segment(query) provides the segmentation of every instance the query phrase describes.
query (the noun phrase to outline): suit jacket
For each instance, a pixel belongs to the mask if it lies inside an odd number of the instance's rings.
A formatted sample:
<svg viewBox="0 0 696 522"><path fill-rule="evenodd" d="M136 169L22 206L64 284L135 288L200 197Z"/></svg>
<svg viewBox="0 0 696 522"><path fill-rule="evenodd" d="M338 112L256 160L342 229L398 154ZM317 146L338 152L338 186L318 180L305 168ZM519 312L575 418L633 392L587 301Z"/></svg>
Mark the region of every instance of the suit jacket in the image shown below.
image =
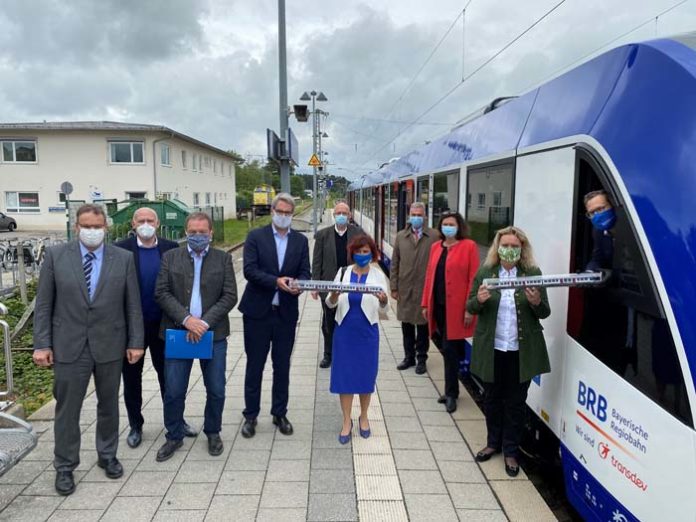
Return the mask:
<svg viewBox="0 0 696 522"><path fill-rule="evenodd" d="M230 332L228 315L237 302L237 287L232 258L227 252L210 247L203 260L200 278L200 288L202 308L202 320L208 324L215 340L225 339ZM155 288L155 298L163 313L160 325L160 336L164 337L165 329L184 329L183 322L190 313L189 309L194 279L194 262L187 247L168 250L162 257L160 271Z"/></svg>
<svg viewBox="0 0 696 522"><path fill-rule="evenodd" d="M314 237L315 241L313 249L312 268L312 279L316 280L333 281L338 269L337 257L335 239L335 227L333 226L319 230ZM349 224L346 231L348 244L354 236L364 233L358 225Z"/></svg>
<svg viewBox="0 0 696 522"><path fill-rule="evenodd" d="M390 280L391 290L399 293L397 304L397 319L403 322L420 325L426 323L421 311L421 303L428 261L432 245L440 239L440 235L437 230L423 226L421 238L415 243L412 227L409 223L406 228L398 233L395 241L390 268Z"/></svg>
<svg viewBox="0 0 696 522"><path fill-rule="evenodd" d="M519 351L519 382L525 382L540 374L550 372L550 364L540 319L546 319L551 314L546 288L540 286L541 302L537 307L529 303L523 288L515 289L514 293L517 316ZM467 309L470 313L479 315L473 342L471 371L485 382L494 382L494 343L498 312L501 296L500 290L491 290L489 299L483 304L479 303L477 297L478 290L484 278L499 277L499 265L491 267L483 265L479 270L472 285L467 303ZM535 266L525 270L518 266L518 277L541 275L541 270Z"/></svg>
<svg viewBox="0 0 696 522"><path fill-rule="evenodd" d="M137 273L140 274L139 260L137 238L136 236L132 236L114 243L114 246L125 249L133 253L136 270ZM157 239L157 248L160 254L161 259L166 251L179 247L179 244L173 241L159 237Z"/></svg>
<svg viewBox="0 0 696 522"><path fill-rule="evenodd" d="M610 270L613 268L614 245L614 239L610 232L606 232L593 228L592 230L593 246L591 258L586 267L586 271L600 271L601 269Z"/></svg>
<svg viewBox="0 0 696 522"><path fill-rule="evenodd" d="M88 343L94 360L98 363L112 362L124 358L126 348L142 348L144 343L144 332L138 283L133 256L124 250L105 244L100 276L91 301L88 295L79 243L75 241L48 248L41 270L36 299L34 322L34 349L53 348L55 362L70 363L77 359Z"/></svg>
<svg viewBox="0 0 696 522"><path fill-rule="evenodd" d="M277 284L277 278L283 276L304 280L310 279L311 275L310 269L308 240L304 235L296 231L290 231L288 238L288 243L282 268L278 266L278 259L272 225L252 230L247 237L244 247L244 275L247 280L247 284L239 308L241 313L253 319L261 319L271 312L271 307L274 294L278 291ZM279 291L280 313L284 320L295 322L298 318L298 297L283 291Z"/></svg>

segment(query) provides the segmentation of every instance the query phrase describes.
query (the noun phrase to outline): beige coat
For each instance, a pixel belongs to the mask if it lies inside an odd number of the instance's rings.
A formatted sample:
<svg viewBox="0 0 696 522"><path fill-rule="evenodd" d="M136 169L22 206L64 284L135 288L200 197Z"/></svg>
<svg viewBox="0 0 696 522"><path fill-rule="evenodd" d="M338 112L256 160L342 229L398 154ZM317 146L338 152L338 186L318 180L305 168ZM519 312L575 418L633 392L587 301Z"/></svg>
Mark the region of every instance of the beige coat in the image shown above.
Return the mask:
<svg viewBox="0 0 696 522"><path fill-rule="evenodd" d="M390 282L391 290L398 292L397 320L413 324L426 324L421 312L421 301L425 277L431 245L441 239L438 231L424 226L420 240L416 244L411 225L407 225L405 229L398 233L395 242L390 270Z"/></svg>

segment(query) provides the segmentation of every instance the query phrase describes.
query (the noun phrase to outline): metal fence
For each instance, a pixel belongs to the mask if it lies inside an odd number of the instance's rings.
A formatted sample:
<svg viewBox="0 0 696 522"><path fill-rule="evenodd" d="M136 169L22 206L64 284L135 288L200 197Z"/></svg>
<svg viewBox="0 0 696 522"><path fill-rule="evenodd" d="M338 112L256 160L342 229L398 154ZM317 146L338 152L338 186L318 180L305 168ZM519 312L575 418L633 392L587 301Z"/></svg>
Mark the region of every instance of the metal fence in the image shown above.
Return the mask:
<svg viewBox="0 0 696 522"><path fill-rule="evenodd" d="M20 280L20 270L23 270L25 278L28 282L38 277L40 267L43 262L47 248L56 244L64 242L64 239L53 237L35 237L18 239L0 240L0 296L14 292L18 287Z"/></svg>

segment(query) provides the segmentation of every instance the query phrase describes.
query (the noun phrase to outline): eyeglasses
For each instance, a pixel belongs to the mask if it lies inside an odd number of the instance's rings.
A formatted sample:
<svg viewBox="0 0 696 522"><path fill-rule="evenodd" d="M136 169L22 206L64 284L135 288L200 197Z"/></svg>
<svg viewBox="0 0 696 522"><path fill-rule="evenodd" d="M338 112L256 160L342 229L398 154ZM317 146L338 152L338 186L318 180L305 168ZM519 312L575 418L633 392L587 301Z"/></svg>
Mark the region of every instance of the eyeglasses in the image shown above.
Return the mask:
<svg viewBox="0 0 696 522"><path fill-rule="evenodd" d="M590 211L587 211L585 215L586 215L587 218L591 219L596 215L606 211L610 209L612 207L608 206L601 206L599 207L594 209Z"/></svg>

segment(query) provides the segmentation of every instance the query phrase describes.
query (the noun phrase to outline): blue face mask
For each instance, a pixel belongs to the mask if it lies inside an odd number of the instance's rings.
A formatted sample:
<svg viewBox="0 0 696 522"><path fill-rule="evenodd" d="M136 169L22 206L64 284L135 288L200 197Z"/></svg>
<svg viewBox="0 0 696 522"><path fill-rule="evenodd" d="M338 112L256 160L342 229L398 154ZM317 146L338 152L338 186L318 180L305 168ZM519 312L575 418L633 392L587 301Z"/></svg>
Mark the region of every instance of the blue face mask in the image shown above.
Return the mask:
<svg viewBox="0 0 696 522"><path fill-rule="evenodd" d="M360 267L364 267L368 265L372 260L372 253L356 253L352 256L355 263Z"/></svg>
<svg viewBox="0 0 696 522"><path fill-rule="evenodd" d="M609 230L613 228L616 222L617 218L615 210L612 208L603 211L595 214L591 218L591 222L595 228L601 231L605 231Z"/></svg>
<svg viewBox="0 0 696 522"><path fill-rule="evenodd" d="M334 216L334 217L336 225L341 226L345 226L348 222L348 215L338 214Z"/></svg>
<svg viewBox="0 0 696 522"><path fill-rule="evenodd" d="M442 225L441 229L443 234L446 238L452 238L456 236L458 228L456 225Z"/></svg>
<svg viewBox="0 0 696 522"><path fill-rule="evenodd" d="M410 216L410 222L411 226L415 229L421 229L423 226L424 220L422 216Z"/></svg>
<svg viewBox="0 0 696 522"><path fill-rule="evenodd" d="M187 237L187 242L189 247L195 252L199 253L205 250L208 245L210 244L211 238L209 234L192 234Z"/></svg>

